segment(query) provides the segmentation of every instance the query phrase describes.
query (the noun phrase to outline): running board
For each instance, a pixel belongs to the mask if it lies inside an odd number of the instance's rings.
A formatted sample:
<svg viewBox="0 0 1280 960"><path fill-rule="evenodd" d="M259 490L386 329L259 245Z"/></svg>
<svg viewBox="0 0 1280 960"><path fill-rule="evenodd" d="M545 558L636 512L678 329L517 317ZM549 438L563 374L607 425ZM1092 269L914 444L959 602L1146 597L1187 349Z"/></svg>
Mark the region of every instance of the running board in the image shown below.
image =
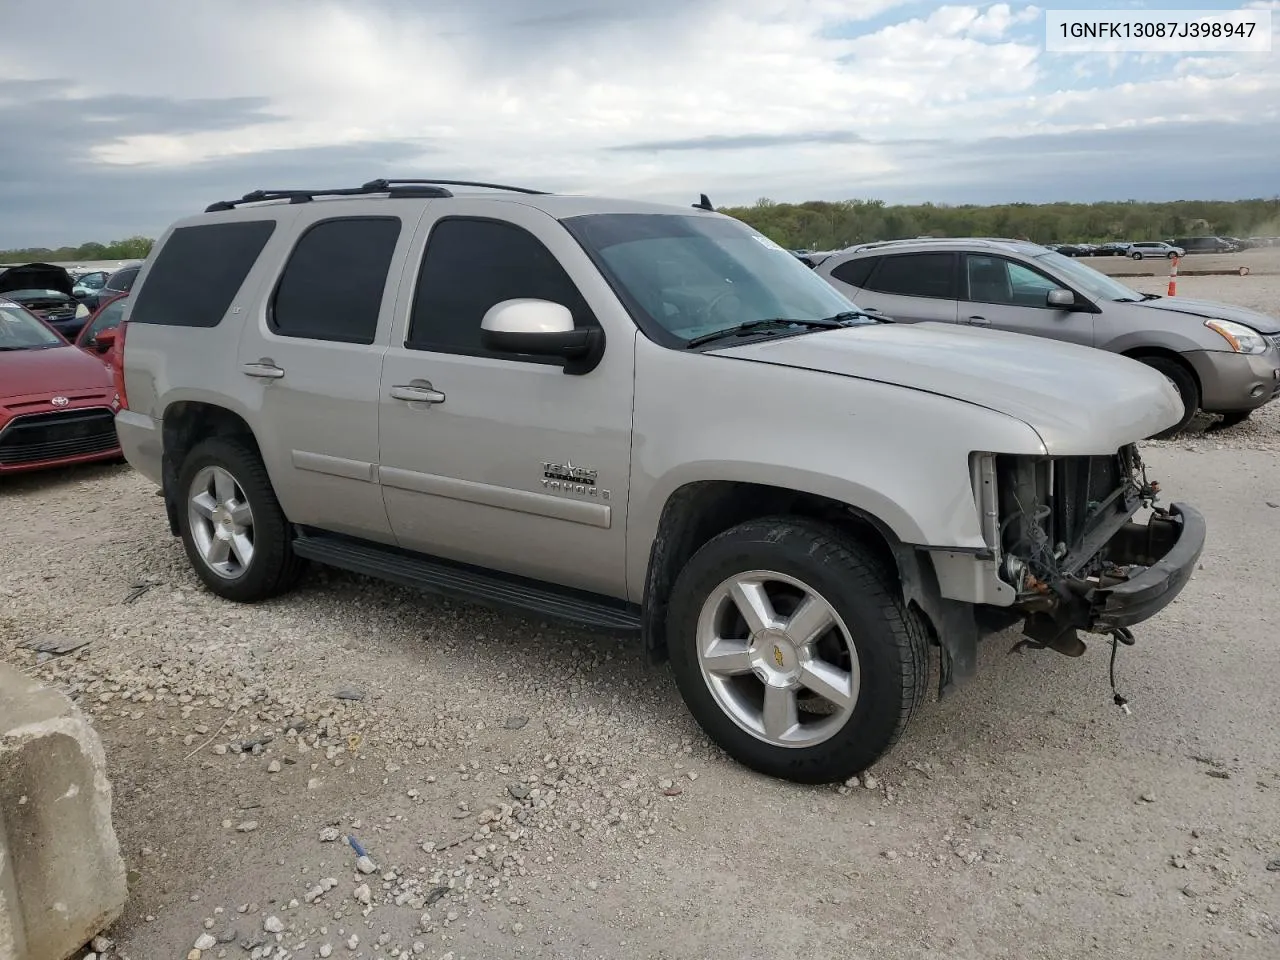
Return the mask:
<svg viewBox="0 0 1280 960"><path fill-rule="evenodd" d="M637 633L642 629L639 609L625 602L498 572L455 563L366 542L323 533L307 533L294 539L293 550L300 557L353 572L481 604L544 617L608 632Z"/></svg>

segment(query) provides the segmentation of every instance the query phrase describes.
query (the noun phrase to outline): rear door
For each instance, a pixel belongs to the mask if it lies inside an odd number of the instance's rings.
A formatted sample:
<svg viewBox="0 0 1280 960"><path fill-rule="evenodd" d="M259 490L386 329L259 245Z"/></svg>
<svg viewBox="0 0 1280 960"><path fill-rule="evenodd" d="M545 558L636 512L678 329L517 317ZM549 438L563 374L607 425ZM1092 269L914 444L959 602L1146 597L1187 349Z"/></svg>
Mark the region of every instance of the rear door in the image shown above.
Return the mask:
<svg viewBox="0 0 1280 960"><path fill-rule="evenodd" d="M421 207L413 204L411 220L402 220L403 205L390 205L368 214L337 214L333 204L313 203L302 209L288 235L292 242L255 305L239 342L237 374L273 486L290 521L385 542L393 540L377 480L378 440L378 395L382 361L390 333L398 273L389 269L410 241Z"/></svg>
<svg viewBox="0 0 1280 960"><path fill-rule="evenodd" d="M960 305L960 323L1051 338L1093 346L1095 313L1051 307L1046 303L1049 290L1065 288L1062 283L1029 265L992 254L966 253L964 257L965 298Z"/></svg>
<svg viewBox="0 0 1280 960"><path fill-rule="evenodd" d="M933 321L955 323L958 315L958 254L946 251L880 255L874 258L874 263L854 301L861 307L878 311L896 321L905 322Z"/></svg>

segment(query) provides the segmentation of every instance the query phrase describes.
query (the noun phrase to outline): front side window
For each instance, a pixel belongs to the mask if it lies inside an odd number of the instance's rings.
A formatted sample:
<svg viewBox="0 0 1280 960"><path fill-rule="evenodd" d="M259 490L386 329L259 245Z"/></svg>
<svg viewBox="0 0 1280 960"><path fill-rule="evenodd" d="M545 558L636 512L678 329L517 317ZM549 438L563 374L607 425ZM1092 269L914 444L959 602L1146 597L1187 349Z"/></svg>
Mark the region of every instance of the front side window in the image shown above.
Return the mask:
<svg viewBox="0 0 1280 960"><path fill-rule="evenodd" d="M13 351L51 347L63 344L62 340L40 320L20 307L7 304L0 304L0 351Z"/></svg>
<svg viewBox="0 0 1280 960"><path fill-rule="evenodd" d="M551 363L551 358L492 352L481 344L481 321L490 308L504 300L523 298L539 299L561 304L570 310L578 327L599 326L582 295L557 259L538 238L523 228L505 221L458 217L443 219L432 228L421 263L415 290L407 346L421 350Z"/></svg>
<svg viewBox="0 0 1280 960"><path fill-rule="evenodd" d="M675 214L594 214L568 218L563 222L596 263L637 322L656 342L682 347L691 339L743 324L769 320L819 320L857 309L849 300L789 252L735 219Z"/></svg>
<svg viewBox="0 0 1280 960"><path fill-rule="evenodd" d="M969 299L978 302L1036 307L1047 307L1047 295L1050 290L1058 289L1060 285L1044 275L1023 265L999 257L970 254L967 258L967 276L969 287Z"/></svg>
<svg viewBox="0 0 1280 960"><path fill-rule="evenodd" d="M374 340L392 259L401 229L399 217L335 218L317 223L303 233L291 253L277 285L268 316L270 329L282 336L370 345Z"/></svg>
<svg viewBox="0 0 1280 960"><path fill-rule="evenodd" d="M931 252L883 256L867 282L867 288L885 294L943 299L958 299L955 280L955 254L948 252Z"/></svg>

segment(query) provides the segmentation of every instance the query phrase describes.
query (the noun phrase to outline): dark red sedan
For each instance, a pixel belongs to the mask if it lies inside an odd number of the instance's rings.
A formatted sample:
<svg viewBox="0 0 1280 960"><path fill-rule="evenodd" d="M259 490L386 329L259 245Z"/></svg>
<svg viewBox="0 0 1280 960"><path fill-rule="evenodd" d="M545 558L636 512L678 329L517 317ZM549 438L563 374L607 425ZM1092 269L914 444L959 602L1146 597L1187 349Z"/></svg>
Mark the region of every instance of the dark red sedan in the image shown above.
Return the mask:
<svg viewBox="0 0 1280 960"><path fill-rule="evenodd" d="M0 474L118 458L121 454L113 419L120 402L110 373L102 359L72 345L41 320L16 303L0 297Z"/></svg>

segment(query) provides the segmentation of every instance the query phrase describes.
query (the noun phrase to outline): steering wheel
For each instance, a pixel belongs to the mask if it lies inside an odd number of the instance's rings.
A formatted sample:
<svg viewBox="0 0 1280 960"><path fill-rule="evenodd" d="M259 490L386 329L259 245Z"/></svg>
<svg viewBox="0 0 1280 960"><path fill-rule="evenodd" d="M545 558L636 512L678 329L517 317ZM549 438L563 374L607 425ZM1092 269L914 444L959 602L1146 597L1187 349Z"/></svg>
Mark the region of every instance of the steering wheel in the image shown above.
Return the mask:
<svg viewBox="0 0 1280 960"><path fill-rule="evenodd" d="M715 314L723 302L728 298L739 299L736 291L730 289L722 292L712 298L703 309L702 313L704 321L710 323L715 322Z"/></svg>

